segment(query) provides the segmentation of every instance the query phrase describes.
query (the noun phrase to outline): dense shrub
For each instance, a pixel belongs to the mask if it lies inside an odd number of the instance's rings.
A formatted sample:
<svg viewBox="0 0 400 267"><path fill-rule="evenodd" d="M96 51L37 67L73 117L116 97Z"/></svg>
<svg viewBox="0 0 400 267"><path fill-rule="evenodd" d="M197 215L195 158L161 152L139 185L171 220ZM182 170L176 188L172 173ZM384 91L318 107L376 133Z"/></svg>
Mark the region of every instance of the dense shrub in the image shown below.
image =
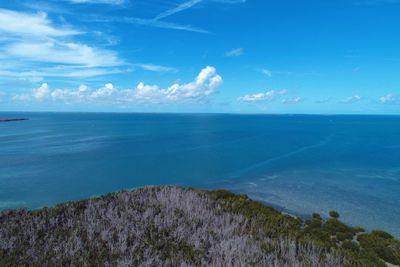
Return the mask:
<svg viewBox="0 0 400 267"><path fill-rule="evenodd" d="M370 253L374 253L384 260L388 262L393 264L400 265L400 241L394 239L390 234L380 231L372 231L374 232L362 234L358 236L358 240L362 248Z"/></svg>
<svg viewBox="0 0 400 267"><path fill-rule="evenodd" d="M330 211L329 214L331 218L333 218L338 219L340 216L338 212L336 211Z"/></svg>
<svg viewBox="0 0 400 267"><path fill-rule="evenodd" d="M151 187L130 192L126 191L106 195L100 198L68 203L34 211L21 210L5 211L0 214L0 266L174 266L180 265L193 266L342 266L386 266L381 259L395 264L399 262L400 243L388 234L380 231L359 234L364 230L347 226L334 217L324 221L317 213L304 222L299 218L283 214L272 208L250 199L245 195L236 195L225 190L211 191L211 192L173 187ZM357 233L360 245L353 241Z"/></svg>

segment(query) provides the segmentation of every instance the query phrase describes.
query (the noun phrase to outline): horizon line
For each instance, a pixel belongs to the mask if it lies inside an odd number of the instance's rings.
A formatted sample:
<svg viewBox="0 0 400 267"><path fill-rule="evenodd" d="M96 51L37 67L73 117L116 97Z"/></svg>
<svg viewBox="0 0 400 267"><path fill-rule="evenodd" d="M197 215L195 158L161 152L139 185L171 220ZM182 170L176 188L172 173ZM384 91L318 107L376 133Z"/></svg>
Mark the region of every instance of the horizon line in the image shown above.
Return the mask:
<svg viewBox="0 0 400 267"><path fill-rule="evenodd" d="M286 116L294 116L298 115L307 116L400 116L400 113L389 113L385 114L379 113L262 113L244 112L246 113L238 112L172 112L163 112L151 111L147 112L133 111L0 111L0 115L2 113L36 113L34 114L43 113L48 113L71 114L80 114L78 113L87 114L156 114L163 115L161 114L192 115L263 115Z"/></svg>

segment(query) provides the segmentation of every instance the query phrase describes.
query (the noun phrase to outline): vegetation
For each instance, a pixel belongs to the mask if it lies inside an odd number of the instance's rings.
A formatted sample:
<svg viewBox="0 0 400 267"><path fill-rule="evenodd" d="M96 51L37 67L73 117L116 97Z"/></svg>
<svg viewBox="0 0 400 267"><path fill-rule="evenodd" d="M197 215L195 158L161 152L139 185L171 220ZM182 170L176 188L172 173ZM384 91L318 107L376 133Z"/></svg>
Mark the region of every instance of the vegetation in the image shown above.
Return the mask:
<svg viewBox="0 0 400 267"><path fill-rule="evenodd" d="M32 211L22 210L6 211L0 214L0 266L183 266L354 266L385 266L385 262L400 265L400 243L389 234L381 231L366 232L362 229L348 226L339 221L339 213L330 213L331 218L325 220L318 214L313 214L311 218L305 221L293 216L283 214L272 208L251 200L246 195L236 195L225 190L209 191L171 187L149 187L130 192L126 191L106 195L100 198L62 204L55 207Z"/></svg>

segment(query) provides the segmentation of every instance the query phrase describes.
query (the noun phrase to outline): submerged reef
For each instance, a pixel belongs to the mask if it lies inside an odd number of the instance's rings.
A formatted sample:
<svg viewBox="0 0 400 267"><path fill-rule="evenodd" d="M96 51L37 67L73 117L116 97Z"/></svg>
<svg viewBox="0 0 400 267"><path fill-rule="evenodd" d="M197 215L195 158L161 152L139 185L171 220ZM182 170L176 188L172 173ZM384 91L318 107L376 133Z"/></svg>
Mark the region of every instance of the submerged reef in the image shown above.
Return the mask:
<svg viewBox="0 0 400 267"><path fill-rule="evenodd" d="M314 214L306 220L279 212L273 208L252 200L245 195L237 195L225 190L209 191L175 187L147 187L131 191L124 191L113 193L97 198L61 204L54 207L35 210L13 210L5 211L0 214L0 266L375 266L384 266L388 263L400 265L400 242L387 233L380 231L365 232L362 228L348 226L340 222L340 215L332 210L330 219L324 219L318 214Z"/></svg>

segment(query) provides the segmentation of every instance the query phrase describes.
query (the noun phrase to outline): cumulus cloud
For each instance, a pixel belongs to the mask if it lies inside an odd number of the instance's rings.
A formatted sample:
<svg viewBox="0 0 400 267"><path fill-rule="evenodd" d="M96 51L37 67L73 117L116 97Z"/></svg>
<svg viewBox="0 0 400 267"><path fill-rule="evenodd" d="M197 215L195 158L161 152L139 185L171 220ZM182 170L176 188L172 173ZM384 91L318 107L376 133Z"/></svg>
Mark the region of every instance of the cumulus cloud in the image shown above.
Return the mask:
<svg viewBox="0 0 400 267"><path fill-rule="evenodd" d="M239 100L246 102L253 102L270 101L274 100L277 97L287 94L287 91L285 90L278 90L280 91L273 90L269 90L271 91L257 93L253 94L249 94L239 97Z"/></svg>
<svg viewBox="0 0 400 267"><path fill-rule="evenodd" d="M237 57L243 55L244 51L244 49L242 48L236 48L234 49L233 49L229 51L228 50L225 54L226 57Z"/></svg>
<svg viewBox="0 0 400 267"><path fill-rule="evenodd" d="M358 95L353 95L355 96L351 96L341 100L340 103L347 104L355 103L361 101L363 98L362 97Z"/></svg>
<svg viewBox="0 0 400 267"><path fill-rule="evenodd" d="M222 85L223 81L222 77L218 74L215 68L211 66L204 67L193 81L189 83L175 83L165 89L157 85L148 85L141 82L133 89L119 89L110 83L105 84L104 86L95 90L91 90L87 86L81 85L77 90L63 89L50 90L48 83L44 83L38 88L33 90L31 94L26 94L14 95L13 100L18 101L59 101L67 103L76 102L97 102L120 103L132 102L133 103L171 103L191 101L196 102L200 102L214 93Z"/></svg>
<svg viewBox="0 0 400 267"><path fill-rule="evenodd" d="M399 98L396 95L392 94L388 94L379 98L379 102L383 104L394 104L399 102Z"/></svg>
<svg viewBox="0 0 400 267"><path fill-rule="evenodd" d="M43 83L39 88L33 91L32 96L37 100L42 101L46 99L50 96L51 93L49 87L47 83Z"/></svg>
<svg viewBox="0 0 400 267"><path fill-rule="evenodd" d="M205 97L209 96L214 93L217 89L223 82L222 77L218 75L216 70L214 67L208 66L202 69L194 81L190 83L184 84L175 83L167 88L163 89L156 85L145 85L144 83L140 83L136 88L135 93L135 98L141 101L166 102L185 100L199 100Z"/></svg>

